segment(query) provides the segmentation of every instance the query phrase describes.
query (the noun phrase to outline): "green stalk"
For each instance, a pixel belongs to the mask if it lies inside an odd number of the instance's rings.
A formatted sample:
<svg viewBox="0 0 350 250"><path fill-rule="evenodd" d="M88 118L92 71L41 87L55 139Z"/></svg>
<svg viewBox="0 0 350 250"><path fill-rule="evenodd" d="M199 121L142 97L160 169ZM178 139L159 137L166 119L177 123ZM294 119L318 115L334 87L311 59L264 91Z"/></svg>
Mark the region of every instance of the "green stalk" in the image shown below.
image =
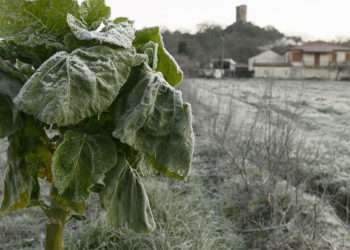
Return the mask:
<svg viewBox="0 0 350 250"><path fill-rule="evenodd" d="M69 212L57 203L57 199L53 198L59 196L56 189L52 188L50 193L51 199L51 206L44 210L47 216L49 221L46 226L46 231L45 250L64 250L64 231L65 225L69 216Z"/></svg>
<svg viewBox="0 0 350 250"><path fill-rule="evenodd" d="M64 250L64 223L48 223L46 227L46 238L45 249L48 250Z"/></svg>

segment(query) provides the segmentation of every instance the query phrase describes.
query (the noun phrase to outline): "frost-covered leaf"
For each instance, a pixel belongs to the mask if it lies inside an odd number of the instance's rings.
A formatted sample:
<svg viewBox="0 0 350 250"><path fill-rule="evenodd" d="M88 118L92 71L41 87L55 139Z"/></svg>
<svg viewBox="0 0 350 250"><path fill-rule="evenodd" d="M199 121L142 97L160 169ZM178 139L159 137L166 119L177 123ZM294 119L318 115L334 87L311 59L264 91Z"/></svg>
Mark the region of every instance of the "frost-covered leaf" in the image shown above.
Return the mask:
<svg viewBox="0 0 350 250"><path fill-rule="evenodd" d="M59 36L66 33L69 30L66 22L66 17L68 13L79 16L79 3L75 0L30 0L32 1L24 0L0 0L0 36L13 36L26 29L30 28L33 32L35 31L48 32Z"/></svg>
<svg viewBox="0 0 350 250"><path fill-rule="evenodd" d="M137 54L134 49L114 49L104 46L94 46L96 47L78 49L69 54L66 52L59 52L46 61L32 76L25 84L16 98L15 102L19 109L29 114L33 115L43 122L63 126L75 124L86 118L93 116L102 112L110 106L118 94L120 89L128 79L132 67L143 62L144 58Z"/></svg>
<svg viewBox="0 0 350 250"><path fill-rule="evenodd" d="M6 137L10 135L16 130L14 117L13 112L13 105L9 97L2 95L0 95L0 139Z"/></svg>
<svg viewBox="0 0 350 250"><path fill-rule="evenodd" d="M159 45L158 52L158 63L157 70L163 73L164 77L167 81L169 83L174 86L181 82L183 78L183 73L175 60L166 49L160 31L159 27L154 27L150 28L146 28L136 32L136 37L134 41L134 46L138 48L142 48L146 44L151 41L156 43Z"/></svg>
<svg viewBox="0 0 350 250"><path fill-rule="evenodd" d="M16 69L24 76L26 80L35 72L35 69L33 65L28 63L23 62L17 59L15 65Z"/></svg>
<svg viewBox="0 0 350 250"><path fill-rule="evenodd" d="M18 59L26 63L28 63L38 67L46 60L54 54L59 51L64 50L64 46L59 40L56 36L46 33L38 31L33 30L30 28L22 31L11 37L6 38L2 43L7 47L7 50L11 50L10 56L8 58Z"/></svg>
<svg viewBox="0 0 350 250"><path fill-rule="evenodd" d="M57 149L53 157L53 179L55 187L58 189L59 194L75 202L85 201L88 197L91 189L94 185L99 184L103 185L103 180L105 177L105 173L117 164L117 151L113 140L110 136L102 135L90 135L72 131L65 132L64 140Z"/></svg>
<svg viewBox="0 0 350 250"><path fill-rule="evenodd" d="M13 89L11 92L13 93L8 96L14 97L13 94L17 94L22 85L27 79L26 75L24 74L20 71L13 65L7 61L3 60L0 56L0 71L2 75L0 75L0 86L0 93L2 93L2 88L8 88ZM5 85L9 86L5 87Z"/></svg>
<svg viewBox="0 0 350 250"><path fill-rule="evenodd" d="M106 20L110 17L111 11L110 7L106 6L105 1L103 0L86 0L81 4L80 11L80 15L81 17L89 27L89 28L94 29L98 28L102 21Z"/></svg>
<svg viewBox="0 0 350 250"><path fill-rule="evenodd" d="M132 48L132 43L135 38L135 31L130 22L115 23L111 22L107 22L105 27L101 31L95 30L90 31L87 26L83 24L80 20L71 15L67 15L67 22L72 32L78 40L89 41L94 41L100 43L104 43L121 47L126 48Z"/></svg>
<svg viewBox="0 0 350 250"><path fill-rule="evenodd" d="M14 211L18 209L25 208L29 206L39 199L39 187L37 179L37 175L41 167L41 163L46 160L41 161L40 159L41 155L35 155L35 161L33 161L32 153L38 147L42 147L45 134L43 130L37 128L37 126L29 117L24 123L23 129L19 130L8 138L9 144L7 155L7 168L4 183L4 195L0 210L0 214L5 214Z"/></svg>
<svg viewBox="0 0 350 250"><path fill-rule="evenodd" d="M31 117L24 114L21 114L23 122L21 129L15 133L21 135L22 145L22 156L25 162L25 164L31 171L33 175L37 176L45 172L50 171L51 165L51 160L52 156L51 151L51 146L48 138L44 129L41 127L41 123ZM47 176L40 176L45 178L49 176Z"/></svg>
<svg viewBox="0 0 350 250"><path fill-rule="evenodd" d="M62 36L69 32L69 28L66 22L66 17L68 13L76 15L79 14L79 6L76 0L0 0L0 35L4 40L2 44L9 48L11 52L4 52L12 59L19 59L24 62L29 63L37 67L52 55L58 51L62 50L63 46L60 41ZM0 52L1 55L1 47Z"/></svg>
<svg viewBox="0 0 350 250"><path fill-rule="evenodd" d="M5 41L0 39L0 58L3 60L7 60L14 64L16 59L16 55L13 51L10 45Z"/></svg>
<svg viewBox="0 0 350 250"><path fill-rule="evenodd" d="M12 100L17 94L22 86L20 80L10 76L15 75L16 76L18 72L9 65L0 59L0 138L7 137L15 132L19 128L20 124L20 119L17 111L13 104ZM5 70L10 73L4 73Z"/></svg>
<svg viewBox="0 0 350 250"><path fill-rule="evenodd" d="M0 61L0 94L5 95L11 98L12 99L17 95L20 90L22 86L22 82L11 75L11 73L6 73L2 70L1 63L1 58ZM15 70L12 74L16 74Z"/></svg>
<svg viewBox="0 0 350 250"><path fill-rule="evenodd" d="M156 43L151 41L147 43L142 47L137 50L146 55L147 55L148 59L148 63L150 67L154 70L157 70L158 62L158 47L159 47L158 43Z"/></svg>
<svg viewBox="0 0 350 250"><path fill-rule="evenodd" d="M17 113L10 98L8 96L2 95L0 93L0 138L8 137L12 134L19 128L20 124L20 119L17 115Z"/></svg>
<svg viewBox="0 0 350 250"><path fill-rule="evenodd" d="M114 19L113 20L114 23L119 23L128 22L132 24L134 24L134 22L128 18L126 17L118 17Z"/></svg>
<svg viewBox="0 0 350 250"><path fill-rule="evenodd" d="M3 198L0 210L0 216L4 214L28 207L30 205L32 193L37 187L36 186L37 184L35 179L29 175L26 168L22 168L16 165L14 161L10 163L9 162L6 172L4 184L4 198Z"/></svg>
<svg viewBox="0 0 350 250"><path fill-rule="evenodd" d="M165 81L161 74L153 72L149 67L145 66L139 71L135 70L115 103L114 108L115 129L113 135L122 142L137 150L146 154L149 162L154 167L161 172L169 176L181 179L186 177L190 169L193 151L193 135L191 119L191 109L189 104L183 102L180 92L176 90Z"/></svg>
<svg viewBox="0 0 350 250"><path fill-rule="evenodd" d="M107 212L107 221L112 225L116 227L127 226L139 232L147 232L155 230L155 224L152 212L146 191L140 177L136 171L128 160L124 153L119 153L117 166L107 173L105 181L106 186L100 194L102 204Z"/></svg>

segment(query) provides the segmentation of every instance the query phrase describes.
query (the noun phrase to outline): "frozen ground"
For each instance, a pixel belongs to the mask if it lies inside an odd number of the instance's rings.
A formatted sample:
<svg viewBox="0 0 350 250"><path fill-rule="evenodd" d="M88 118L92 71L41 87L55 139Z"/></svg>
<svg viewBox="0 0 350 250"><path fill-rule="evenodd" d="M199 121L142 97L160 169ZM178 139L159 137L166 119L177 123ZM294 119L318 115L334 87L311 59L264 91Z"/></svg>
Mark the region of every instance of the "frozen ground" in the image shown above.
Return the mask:
<svg viewBox="0 0 350 250"><path fill-rule="evenodd" d="M318 227L326 230L320 234L323 240L317 241L314 249L350 249L350 228L349 224L350 194L350 82L312 81L295 81L259 80L255 79L243 80L232 79L220 80L190 79L184 83L184 92L190 92L188 101L201 104L193 105L194 111L195 131L201 131L197 137L197 157L195 163L211 150L212 142L204 130L211 131L210 119L218 114L223 118L218 120L225 122L225 118L231 114L233 122L229 125L236 128L241 126L249 128L259 111L266 107L275 115L293 124L305 143L310 152L319 152L317 160L303 165L301 175L305 177L305 188L302 195L311 208L313 203L318 203L321 209L320 218L311 212L309 216L319 219ZM219 156L203 162L194 168L194 174L205 175L219 175L221 167L225 168L230 163L221 161ZM299 230L292 230L281 238L294 238L293 233ZM281 249L281 246L269 247L263 242L264 249ZM258 161L253 163L257 169L261 168L263 163ZM238 199L239 193L233 194L233 200ZM300 229L302 223L296 222L295 227ZM240 217L235 214L233 220L237 221ZM290 249L306 249L300 246L295 247ZM234 133L228 133L229 137L236 137ZM300 209L306 213L308 208L304 207ZM293 213L296 218L298 213ZM277 186L275 190L281 190ZM247 209L251 209L250 204ZM204 170L205 165L208 169Z"/></svg>
<svg viewBox="0 0 350 250"><path fill-rule="evenodd" d="M244 120L248 120L253 117L256 110L264 104L264 96L270 91L272 91L272 108L274 112L278 113L287 119L291 118L296 111L301 115L301 120L298 120L296 125L300 131L310 144L320 149L321 156L325 163L332 159L336 159L333 166L336 170L350 172L350 82L312 81L286 81L246 80L214 80L192 79L184 83L184 85L190 85L198 91L197 97L200 102L212 107L220 107L220 112L224 113L229 111L229 101L233 98L235 115L235 119L240 122Z"/></svg>
<svg viewBox="0 0 350 250"><path fill-rule="evenodd" d="M233 185L239 178L225 174L221 169L229 169L220 152L216 152L212 138L205 132L211 129L210 118L218 112L223 116L234 113L233 118L235 124L250 123L259 109L268 103L273 112L294 123L311 148L320 150L320 161L304 170L311 176L317 176L317 186L325 182L346 195L350 194L350 82L290 81L237 80L231 79L221 80L187 79L183 84L184 97L193 104L194 122L196 137L196 148L192 174L187 184L177 184L182 191L179 202L171 196L169 201L163 199L167 189L171 194L171 188L164 186L160 195L153 195L161 201L166 210L156 209L157 213L162 214L175 207L174 211L168 216L178 219L164 222L163 228L152 235L144 236L137 236L137 244L132 247L125 247L119 249L178 249L182 250L225 249L239 249L233 245L238 241L235 237L241 237L241 231L248 229L239 226L240 217L244 212L256 209L260 211L268 206L259 190L253 189L251 196L243 196L248 202L246 208L239 198L240 192ZM319 241L322 247L302 248L297 245L293 249L350 249L350 229L344 219L340 219L334 209L334 201L309 192L304 194L300 205L301 217L294 211L292 217L296 220L288 222L288 230L275 231L276 235L268 234L262 244L266 248L252 247L246 249L285 249L278 246L268 247L267 242L281 241L302 242L293 232L299 232L306 243L314 241L307 238L309 234L308 227L303 227L297 219L305 220L305 224L311 224L305 219L314 217L315 200L321 205L317 223L323 238ZM18 213L10 217L0 219L0 249L40 249L39 245L42 244L45 219L40 211L31 210ZM86 241L94 236L97 230L102 230L103 235L111 233L95 227L94 220L89 217L88 221L74 224L67 231L67 235L74 233L70 241ZM281 181L273 192L282 199L294 197L295 189ZM214 239L210 248L204 239L212 239L205 234L225 239L226 247L215 248L218 242ZM157 242L161 237L164 241L164 247L141 248L139 242ZM231 204L235 208L242 206L242 211L235 210L231 216L221 211L224 205ZM0 141L0 181L4 170L1 165L3 161L1 153L6 150L4 143ZM243 234L242 239L248 243L258 238L259 234L253 234L251 239ZM75 248L71 246L67 249L97 249L97 247ZM96 243L103 243L110 238L101 238ZM200 190L200 198L192 193L198 189ZM169 221L181 221L178 227ZM300 115L300 120L293 117L296 113ZM126 241L130 241L130 235L126 234ZM203 215L207 215L207 219L203 221ZM0 185L0 200L2 195ZM299 229L306 228L304 232ZM152 189L158 189L157 185ZM195 225L196 230L191 228Z"/></svg>

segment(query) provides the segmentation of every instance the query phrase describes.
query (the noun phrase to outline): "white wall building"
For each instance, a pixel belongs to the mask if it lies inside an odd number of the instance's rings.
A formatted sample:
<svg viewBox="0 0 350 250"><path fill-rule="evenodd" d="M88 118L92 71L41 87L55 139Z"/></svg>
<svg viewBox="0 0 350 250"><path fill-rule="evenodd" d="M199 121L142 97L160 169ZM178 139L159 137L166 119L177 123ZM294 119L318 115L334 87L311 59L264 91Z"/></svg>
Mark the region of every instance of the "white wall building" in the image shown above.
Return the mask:
<svg viewBox="0 0 350 250"><path fill-rule="evenodd" d="M277 64L282 64L286 63L286 58L283 56L282 56L271 50L267 50L253 57L248 60L248 65L249 71L254 71L254 65L261 64L268 64L272 65Z"/></svg>
<svg viewBox="0 0 350 250"><path fill-rule="evenodd" d="M278 57L270 52L266 52L266 57L263 53L254 57L249 60L250 64L249 65L254 71L255 77L262 78L302 79L314 78L331 80L346 79L350 78L350 48L330 43L322 42L310 42L299 46L293 47L283 56L279 56L285 60L278 63ZM254 60L257 56L260 60Z"/></svg>

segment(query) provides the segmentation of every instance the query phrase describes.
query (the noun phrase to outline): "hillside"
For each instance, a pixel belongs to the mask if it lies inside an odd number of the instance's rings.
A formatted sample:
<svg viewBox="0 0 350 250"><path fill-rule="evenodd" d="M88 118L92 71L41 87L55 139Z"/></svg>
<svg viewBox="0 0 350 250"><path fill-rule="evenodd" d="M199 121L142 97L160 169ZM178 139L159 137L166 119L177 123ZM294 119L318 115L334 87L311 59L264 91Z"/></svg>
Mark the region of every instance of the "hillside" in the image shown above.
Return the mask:
<svg viewBox="0 0 350 250"><path fill-rule="evenodd" d="M166 46L170 51L179 61L182 67L186 70L199 64L202 65L207 63L213 58L219 58L223 56L226 58L232 58L236 61L242 63L246 63L249 58L255 55L259 52L258 47L271 43L285 36L275 28L270 26L262 28L251 23L235 23L226 28L216 25L202 24L197 33L193 34L184 33L177 31L173 32L167 31L163 33Z"/></svg>

